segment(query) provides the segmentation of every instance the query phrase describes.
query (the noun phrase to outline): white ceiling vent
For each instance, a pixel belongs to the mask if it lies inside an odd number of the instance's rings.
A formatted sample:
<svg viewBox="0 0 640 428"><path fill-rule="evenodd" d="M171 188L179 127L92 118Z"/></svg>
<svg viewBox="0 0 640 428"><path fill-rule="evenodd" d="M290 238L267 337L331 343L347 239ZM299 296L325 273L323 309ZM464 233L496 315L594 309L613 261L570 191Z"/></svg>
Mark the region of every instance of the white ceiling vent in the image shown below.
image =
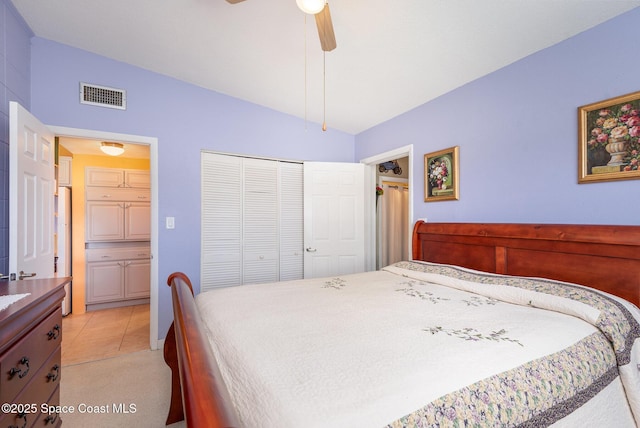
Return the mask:
<svg viewBox="0 0 640 428"><path fill-rule="evenodd" d="M126 108L126 91L124 90L95 85L81 82L80 85L80 101L82 104L86 104L125 110Z"/></svg>

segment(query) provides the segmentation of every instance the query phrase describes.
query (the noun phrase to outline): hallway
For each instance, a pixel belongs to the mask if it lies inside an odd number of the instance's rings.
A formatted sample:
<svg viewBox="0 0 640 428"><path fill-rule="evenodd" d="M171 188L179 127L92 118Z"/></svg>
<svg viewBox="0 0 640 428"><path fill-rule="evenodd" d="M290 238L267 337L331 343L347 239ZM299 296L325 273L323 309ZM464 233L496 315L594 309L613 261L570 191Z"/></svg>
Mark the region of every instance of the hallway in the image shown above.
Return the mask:
<svg viewBox="0 0 640 428"><path fill-rule="evenodd" d="M103 359L143 350L149 349L150 306L147 304L88 312L81 314L71 314L63 318L62 365L65 366Z"/></svg>

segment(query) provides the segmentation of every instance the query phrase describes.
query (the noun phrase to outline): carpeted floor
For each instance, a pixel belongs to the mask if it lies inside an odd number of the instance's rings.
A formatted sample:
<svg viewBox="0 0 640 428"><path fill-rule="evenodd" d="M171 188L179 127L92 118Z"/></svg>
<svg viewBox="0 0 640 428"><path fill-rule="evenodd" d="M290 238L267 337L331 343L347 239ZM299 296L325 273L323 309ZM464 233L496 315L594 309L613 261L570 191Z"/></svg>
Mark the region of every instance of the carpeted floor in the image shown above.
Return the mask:
<svg viewBox="0 0 640 428"><path fill-rule="evenodd" d="M92 362L63 366L61 381L61 406L73 406L74 412L67 411L60 414L64 427L79 428L90 427L99 428L122 427L127 426L145 428L164 427L168 408L170 392L170 370L164 363L162 350L152 351L146 350ZM173 428L185 427L184 421L169 426Z"/></svg>

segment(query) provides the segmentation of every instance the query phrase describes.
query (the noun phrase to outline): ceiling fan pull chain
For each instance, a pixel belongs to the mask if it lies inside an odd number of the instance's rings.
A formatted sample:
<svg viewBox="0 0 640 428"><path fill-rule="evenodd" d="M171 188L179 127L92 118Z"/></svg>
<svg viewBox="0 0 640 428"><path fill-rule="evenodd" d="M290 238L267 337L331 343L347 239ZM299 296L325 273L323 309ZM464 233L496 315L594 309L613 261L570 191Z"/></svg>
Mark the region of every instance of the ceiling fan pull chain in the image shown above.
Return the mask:
<svg viewBox="0 0 640 428"><path fill-rule="evenodd" d="M307 129L307 16L308 15L304 14L304 112L305 132Z"/></svg>
<svg viewBox="0 0 640 428"><path fill-rule="evenodd" d="M326 52L323 51L323 121L322 130L323 132L327 130L326 121Z"/></svg>

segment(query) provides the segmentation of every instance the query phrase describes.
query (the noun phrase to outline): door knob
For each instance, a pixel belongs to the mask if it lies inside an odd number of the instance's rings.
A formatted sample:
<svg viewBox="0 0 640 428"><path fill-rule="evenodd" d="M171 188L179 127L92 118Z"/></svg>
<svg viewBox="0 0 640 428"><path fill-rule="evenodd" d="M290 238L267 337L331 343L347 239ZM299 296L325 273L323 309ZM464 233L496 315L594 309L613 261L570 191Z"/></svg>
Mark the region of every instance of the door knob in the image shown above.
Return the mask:
<svg viewBox="0 0 640 428"><path fill-rule="evenodd" d="M18 279L21 280L25 278L33 277L36 276L36 273L25 273L24 271L20 271L19 274Z"/></svg>
<svg viewBox="0 0 640 428"><path fill-rule="evenodd" d="M307 250L305 251L310 252L316 252L317 250L317 249L309 247L305 249Z"/></svg>

